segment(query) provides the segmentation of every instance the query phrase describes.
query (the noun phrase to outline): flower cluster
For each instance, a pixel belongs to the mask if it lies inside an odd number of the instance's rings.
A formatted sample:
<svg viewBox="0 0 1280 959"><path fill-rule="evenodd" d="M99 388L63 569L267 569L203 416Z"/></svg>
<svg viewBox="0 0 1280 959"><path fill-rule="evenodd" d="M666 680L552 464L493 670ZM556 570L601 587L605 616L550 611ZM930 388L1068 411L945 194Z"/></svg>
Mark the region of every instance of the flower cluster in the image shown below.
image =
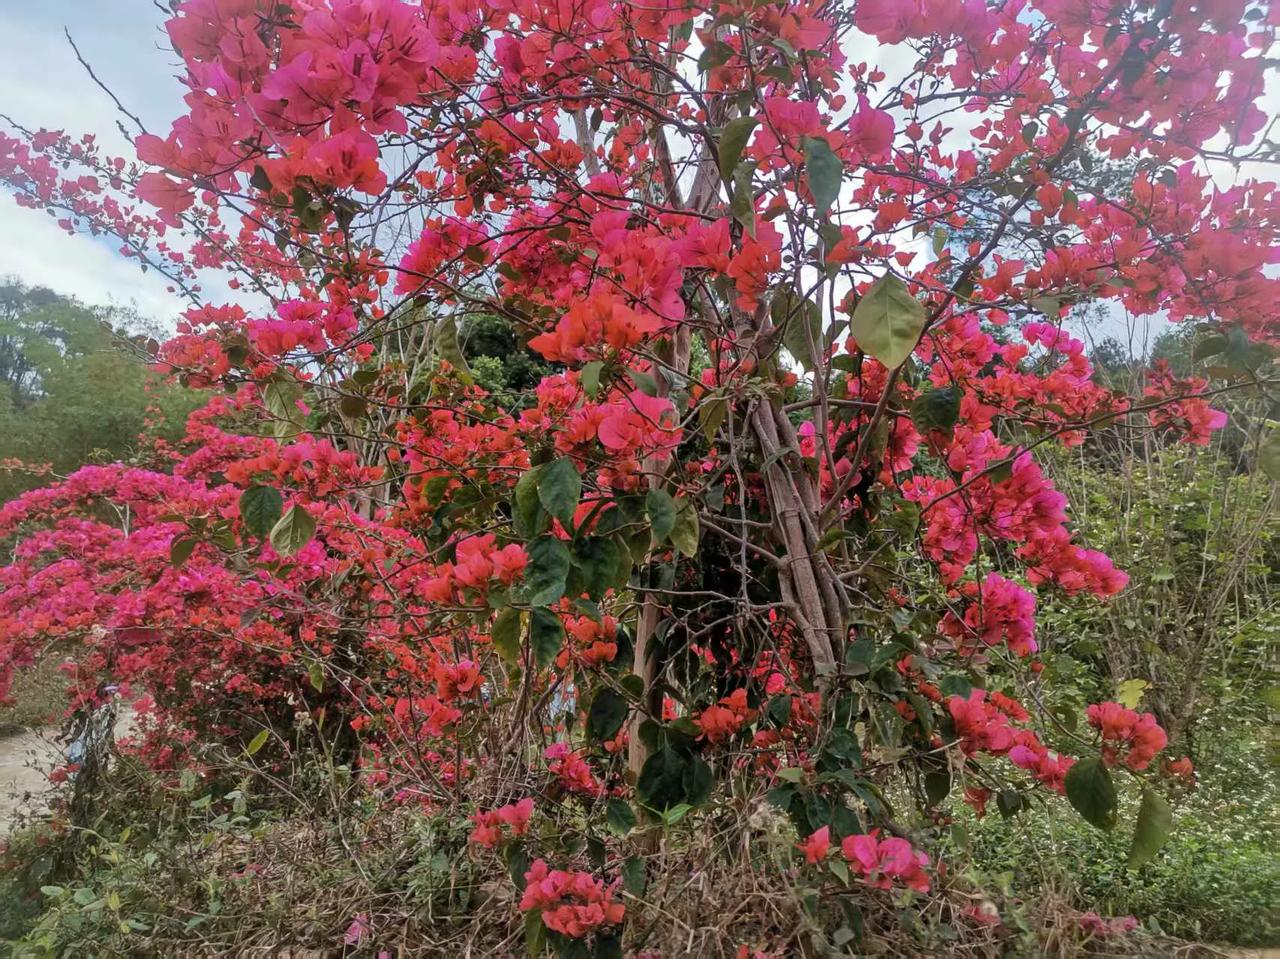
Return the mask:
<svg viewBox="0 0 1280 959"><path fill-rule="evenodd" d="M601 927L619 925L625 917L625 906L614 899L616 885L610 886L586 872L578 871L551 870L543 859L536 859L524 877L526 885L519 906L525 912L539 910L546 928L572 938L582 938Z"/></svg>
<svg viewBox="0 0 1280 959"><path fill-rule="evenodd" d="M1103 744L1103 759L1110 765L1119 760L1131 769L1144 770L1168 742L1167 734L1158 724L1155 716L1150 713L1140 714L1115 702L1104 702L1089 706L1086 712L1088 723L1100 732Z"/></svg>
<svg viewBox="0 0 1280 959"><path fill-rule="evenodd" d="M712 744L726 741L754 717L754 711L749 708L747 702L747 689L739 688L702 711L694 720L705 739Z"/></svg>
<svg viewBox="0 0 1280 959"><path fill-rule="evenodd" d="M534 802L532 798L527 797L513 804L508 804L490 811L478 811L472 816L475 826L469 837L470 842L490 848L498 846L503 840L507 832L513 836L522 836L528 831L529 823L534 807Z"/></svg>
<svg viewBox="0 0 1280 959"><path fill-rule="evenodd" d="M930 884L925 868L930 863L927 855L914 849L908 841L898 837L880 838L877 830L870 833L845 836L841 842L840 851L844 859L867 884L875 888L888 889L898 885L921 892L927 892ZM824 825L797 846L805 855L807 862L814 864L822 862L827 856L831 846L830 829Z"/></svg>

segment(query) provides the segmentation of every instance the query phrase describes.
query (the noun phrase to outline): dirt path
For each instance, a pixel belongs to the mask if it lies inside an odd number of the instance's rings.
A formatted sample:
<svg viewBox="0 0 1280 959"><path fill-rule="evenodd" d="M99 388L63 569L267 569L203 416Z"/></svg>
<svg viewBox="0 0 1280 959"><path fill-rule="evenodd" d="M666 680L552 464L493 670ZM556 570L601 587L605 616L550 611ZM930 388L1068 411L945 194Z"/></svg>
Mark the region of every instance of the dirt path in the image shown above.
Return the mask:
<svg viewBox="0 0 1280 959"><path fill-rule="evenodd" d="M32 809L39 805L41 795L48 785L46 776L61 754L57 745L52 740L52 731L28 731L0 738L0 836L7 834L18 812Z"/></svg>

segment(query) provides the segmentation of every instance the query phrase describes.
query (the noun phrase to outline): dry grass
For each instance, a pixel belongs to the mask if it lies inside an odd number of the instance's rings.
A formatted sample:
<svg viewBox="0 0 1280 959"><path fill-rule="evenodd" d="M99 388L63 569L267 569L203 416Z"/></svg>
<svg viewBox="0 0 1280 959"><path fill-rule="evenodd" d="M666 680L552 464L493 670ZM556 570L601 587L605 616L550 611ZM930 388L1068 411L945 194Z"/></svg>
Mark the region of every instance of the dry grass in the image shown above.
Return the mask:
<svg viewBox="0 0 1280 959"><path fill-rule="evenodd" d="M154 878L168 894L168 917L158 917L147 954L174 956L240 956L267 959L338 959L345 956L521 957L526 955L517 894L497 856L457 845L465 831L439 830L419 816L402 810L357 821L288 820L274 825L251 840L229 837L195 842ZM815 889L790 860L785 824L756 815L750 825L726 818L717 829L673 830L651 842L640 835L632 845L645 848L647 886L640 895L621 894L627 906L626 955L669 959L731 959L743 945L771 957L879 956L912 959L919 957L1149 957L1206 958L1225 955L1207 947L1138 935L1110 941L1088 940L1067 902L1049 895L1020 913L1026 931L985 927L963 916L974 897L953 886L905 904L891 893L831 882ZM358 950L343 946L343 934L358 915L370 931ZM210 877L219 877L218 916L208 916L208 901L189 893L206 890ZM173 875L199 880L177 895ZM186 929L190 919L204 915L209 919ZM858 939L845 939L852 926L858 926Z"/></svg>
<svg viewBox="0 0 1280 959"><path fill-rule="evenodd" d="M56 655L46 655L31 669L18 670L15 675L9 704L0 704L0 736L12 735L31 729L39 728L58 723L66 706L65 692L67 685L65 676L58 668L62 660Z"/></svg>

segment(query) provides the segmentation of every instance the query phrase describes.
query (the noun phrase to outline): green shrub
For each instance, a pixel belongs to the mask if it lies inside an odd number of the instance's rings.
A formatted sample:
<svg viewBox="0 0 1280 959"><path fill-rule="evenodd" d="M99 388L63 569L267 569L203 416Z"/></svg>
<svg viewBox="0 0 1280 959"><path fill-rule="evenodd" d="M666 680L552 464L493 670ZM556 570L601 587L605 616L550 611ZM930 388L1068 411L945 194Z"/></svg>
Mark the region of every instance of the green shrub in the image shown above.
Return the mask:
<svg viewBox="0 0 1280 959"><path fill-rule="evenodd" d="M1261 735L1204 744L1196 790L1175 806L1175 827L1169 842L1153 861L1134 872L1124 868L1131 836L1123 826L1107 834L1089 826L1062 802L1051 805L1058 815L1024 815L1005 820L993 811L979 822L968 811L957 817L970 840L961 856L986 875L1011 874L1012 893L1031 900L1048 888L1066 890L1078 908L1115 916L1132 914L1151 927L1184 938L1246 946L1280 945L1280 859L1275 838L1280 834L1280 774ZM1202 724L1203 729L1235 730L1248 725L1223 715L1209 715ZM1133 821L1134 809L1125 808L1119 817L1121 823ZM1137 796L1124 797L1129 807L1136 806Z"/></svg>

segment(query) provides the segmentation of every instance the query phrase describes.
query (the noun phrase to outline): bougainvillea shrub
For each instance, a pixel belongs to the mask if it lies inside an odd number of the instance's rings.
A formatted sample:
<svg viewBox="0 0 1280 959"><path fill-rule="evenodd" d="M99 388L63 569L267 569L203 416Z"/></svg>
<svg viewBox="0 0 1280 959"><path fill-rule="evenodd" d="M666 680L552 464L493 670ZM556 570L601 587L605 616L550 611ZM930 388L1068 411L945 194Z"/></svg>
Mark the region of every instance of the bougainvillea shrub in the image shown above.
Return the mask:
<svg viewBox="0 0 1280 959"><path fill-rule="evenodd" d="M627 929L633 848L678 822L740 809L745 790L791 820L795 866L832 888L924 893L947 878L928 845L944 797L1043 816L1070 805L1098 828L1116 828L1119 791L1141 793L1130 862L1154 857L1170 829L1167 769L1183 770L1152 715L1109 701L1066 717L1041 708L1037 598L1105 601L1147 570L1121 570L1073 532L1071 505L1036 462L1045 444L1084 447L1101 428L1202 445L1226 418L1211 403L1223 391L1266 390L1277 325L1277 186L1249 176L1274 156L1262 103L1278 15L1261 2L1181 0L853 0L848 3L378 0L184 0L165 26L182 68L185 110L168 131L135 131L136 158L108 158L93 138L14 128L0 140L0 174L21 203L54 211L68 230L108 234L192 301L154 365L210 396L180 444L153 444L136 464L89 467L0 508L0 534L15 547L0 577L0 685L51 646L72 650L73 707L89 706L112 683L136 699L142 728L133 747L159 770L199 768L202 743L230 742L268 765L323 742L354 765L369 796L469 818L474 855L505 857L531 942L593 941L604 954ZM1196 326L1202 376L1152 368L1140 393L1124 396L1095 378L1078 325L1126 316ZM469 328L500 322L553 372L516 398L485 391L466 360ZM238 301L206 302L201 278L226 279ZM1279 473L1277 441L1265 438L1257 467Z"/></svg>

